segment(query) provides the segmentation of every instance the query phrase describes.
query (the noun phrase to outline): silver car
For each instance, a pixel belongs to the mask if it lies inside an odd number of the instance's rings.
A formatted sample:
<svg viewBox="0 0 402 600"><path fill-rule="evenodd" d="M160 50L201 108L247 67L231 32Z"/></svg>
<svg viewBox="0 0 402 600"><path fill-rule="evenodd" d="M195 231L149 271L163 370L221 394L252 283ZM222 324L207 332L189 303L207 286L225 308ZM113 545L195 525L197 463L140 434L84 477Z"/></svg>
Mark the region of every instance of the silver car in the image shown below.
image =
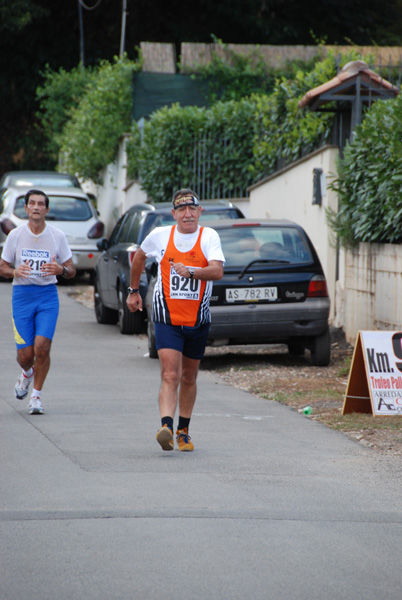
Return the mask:
<svg viewBox="0 0 402 600"><path fill-rule="evenodd" d="M49 196L49 212L46 218L47 221L65 233L73 255L73 263L78 272L88 272L92 273L100 253L96 242L104 236L104 224L99 219L97 211L86 193L78 188L70 187L66 188L56 187L37 187ZM27 219L24 198L27 191L32 188L14 187L8 187L0 198L0 256L6 238L9 232L16 227L24 223Z"/></svg>
<svg viewBox="0 0 402 600"><path fill-rule="evenodd" d="M28 187L38 189L42 189L42 187L72 187L81 189L81 185L76 177L67 173L61 173L53 171L11 171L3 174L0 180L0 191L2 192L9 187Z"/></svg>

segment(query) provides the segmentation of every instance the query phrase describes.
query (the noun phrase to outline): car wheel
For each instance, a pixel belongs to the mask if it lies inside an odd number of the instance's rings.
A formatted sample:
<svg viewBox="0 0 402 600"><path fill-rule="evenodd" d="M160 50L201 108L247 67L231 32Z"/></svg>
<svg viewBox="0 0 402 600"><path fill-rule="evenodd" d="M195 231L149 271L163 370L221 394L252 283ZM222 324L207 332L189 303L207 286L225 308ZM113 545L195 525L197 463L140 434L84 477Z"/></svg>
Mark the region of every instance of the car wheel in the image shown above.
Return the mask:
<svg viewBox="0 0 402 600"><path fill-rule="evenodd" d="M305 346L303 342L301 340L293 339L295 340L290 340L287 345L288 345L288 350L291 355L296 356L300 356L304 355L305 350Z"/></svg>
<svg viewBox="0 0 402 600"><path fill-rule="evenodd" d="M137 334L141 333L143 316L141 310L134 313L131 313L128 308L126 302L126 298L123 291L121 284L118 291L118 317L120 332L125 335L130 334Z"/></svg>
<svg viewBox="0 0 402 600"><path fill-rule="evenodd" d="M158 358L158 354L157 352L155 338L155 330L154 323L150 320L152 319L148 319L147 331L148 339L148 345L149 357L153 359Z"/></svg>
<svg viewBox="0 0 402 600"><path fill-rule="evenodd" d="M105 324L116 324L118 320L118 313L116 310L110 309L103 304L99 292L97 280L95 278L94 291L94 307L96 319L98 323Z"/></svg>
<svg viewBox="0 0 402 600"><path fill-rule="evenodd" d="M311 352L311 361L313 365L318 366L328 366L330 360L330 356L331 346L329 328L327 328L321 335L314 337L312 341Z"/></svg>

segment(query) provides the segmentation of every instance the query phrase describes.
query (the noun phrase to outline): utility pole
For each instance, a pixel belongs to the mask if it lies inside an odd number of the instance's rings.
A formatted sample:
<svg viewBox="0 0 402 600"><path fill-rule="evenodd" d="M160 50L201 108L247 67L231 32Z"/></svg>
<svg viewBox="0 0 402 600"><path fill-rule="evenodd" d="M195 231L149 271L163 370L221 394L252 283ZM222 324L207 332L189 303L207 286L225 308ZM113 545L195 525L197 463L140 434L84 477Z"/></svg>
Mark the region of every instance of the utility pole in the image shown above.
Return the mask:
<svg viewBox="0 0 402 600"><path fill-rule="evenodd" d="M84 35L83 22L82 5L80 1L81 0L78 0L79 21L80 33L80 63L82 67L85 67L84 44Z"/></svg>
<svg viewBox="0 0 402 600"><path fill-rule="evenodd" d="M119 52L120 59L122 59L125 51L125 39L126 27L127 5L127 0L123 0L122 3L122 22L121 31L120 50L120 54Z"/></svg>

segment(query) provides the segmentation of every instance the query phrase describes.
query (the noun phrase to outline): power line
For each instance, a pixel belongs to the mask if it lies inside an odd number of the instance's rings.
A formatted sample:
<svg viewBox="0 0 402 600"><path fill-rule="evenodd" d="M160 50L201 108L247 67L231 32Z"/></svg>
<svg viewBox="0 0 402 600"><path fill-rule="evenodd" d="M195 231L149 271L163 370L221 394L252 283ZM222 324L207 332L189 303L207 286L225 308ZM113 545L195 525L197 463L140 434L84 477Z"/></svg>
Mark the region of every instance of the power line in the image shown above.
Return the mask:
<svg viewBox="0 0 402 600"><path fill-rule="evenodd" d="M84 8L89 11L94 10L99 6L102 1L103 0L98 0L95 5L91 7L86 5L84 1L82 0L78 0L79 4Z"/></svg>

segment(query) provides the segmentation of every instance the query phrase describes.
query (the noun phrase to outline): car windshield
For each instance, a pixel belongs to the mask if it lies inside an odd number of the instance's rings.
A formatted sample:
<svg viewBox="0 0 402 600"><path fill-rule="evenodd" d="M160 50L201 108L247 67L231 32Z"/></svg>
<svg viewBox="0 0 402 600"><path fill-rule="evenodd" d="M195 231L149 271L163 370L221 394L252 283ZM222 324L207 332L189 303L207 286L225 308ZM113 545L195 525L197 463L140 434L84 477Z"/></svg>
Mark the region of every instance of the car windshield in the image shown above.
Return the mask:
<svg viewBox="0 0 402 600"><path fill-rule="evenodd" d="M88 220L93 216L87 200L79 198L67 196L49 196L49 212L46 217L46 220L65 221L84 221ZM14 211L15 216L22 219L27 219L27 215L24 206L24 197L19 197L17 200Z"/></svg>
<svg viewBox="0 0 402 600"><path fill-rule="evenodd" d="M225 267L236 266L244 267L254 260L256 267L270 262L280 264L310 263L312 259L311 253L298 229L289 227L240 226L242 227L232 227L218 230L225 258Z"/></svg>
<svg viewBox="0 0 402 600"><path fill-rule="evenodd" d="M144 229L142 233L142 239L144 239L150 232L153 228L175 224L176 222L171 213L159 213L155 212L153 213L148 213ZM209 221L227 219L239 219L239 214L235 208L229 208L224 210L220 209L203 209L199 221L201 224L205 221Z"/></svg>
<svg viewBox="0 0 402 600"><path fill-rule="evenodd" d="M17 187L73 187L77 187L77 186L72 178L68 176L47 174L16 174L11 176L7 184L7 185Z"/></svg>

